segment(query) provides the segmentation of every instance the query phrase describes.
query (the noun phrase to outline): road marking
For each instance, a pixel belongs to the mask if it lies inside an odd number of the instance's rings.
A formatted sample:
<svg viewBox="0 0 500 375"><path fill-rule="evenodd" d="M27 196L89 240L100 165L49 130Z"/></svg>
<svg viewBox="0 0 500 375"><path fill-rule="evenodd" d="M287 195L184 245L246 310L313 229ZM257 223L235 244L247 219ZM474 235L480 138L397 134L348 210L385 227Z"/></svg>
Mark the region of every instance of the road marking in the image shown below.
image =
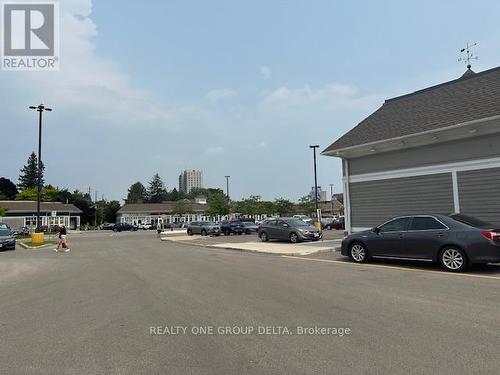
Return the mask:
<svg viewBox="0 0 500 375"><path fill-rule="evenodd" d="M443 271L430 270L426 270L410 268L394 266L387 265L371 264L359 264L347 261L333 260L322 259L308 258L296 256L281 255L281 257L291 259L303 260L319 262L328 263L335 263L357 267L368 267L401 270L415 272L429 273L438 274L442 276L456 276L465 277L480 278L487 279L500 280L500 276L479 275L475 274L461 273L455 273Z"/></svg>

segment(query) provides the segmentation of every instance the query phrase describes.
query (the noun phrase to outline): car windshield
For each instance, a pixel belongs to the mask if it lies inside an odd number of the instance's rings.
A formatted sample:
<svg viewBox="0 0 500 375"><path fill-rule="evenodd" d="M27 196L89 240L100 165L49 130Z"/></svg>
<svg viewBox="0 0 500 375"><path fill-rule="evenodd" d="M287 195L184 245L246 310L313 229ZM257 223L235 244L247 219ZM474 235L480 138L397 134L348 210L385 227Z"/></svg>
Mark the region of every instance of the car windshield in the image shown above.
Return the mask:
<svg viewBox="0 0 500 375"><path fill-rule="evenodd" d="M291 226L295 227L304 226L310 226L307 223L300 219L290 219L292 220L288 220L285 222Z"/></svg>
<svg viewBox="0 0 500 375"><path fill-rule="evenodd" d="M253 226L256 225L252 222L243 222L243 225L246 226Z"/></svg>
<svg viewBox="0 0 500 375"><path fill-rule="evenodd" d="M473 217L461 214L451 214L453 215L449 215L449 217L459 222L478 228L485 228L492 227L492 224Z"/></svg>
<svg viewBox="0 0 500 375"><path fill-rule="evenodd" d="M0 228L0 236L8 236L10 235L10 231L8 229L4 228Z"/></svg>

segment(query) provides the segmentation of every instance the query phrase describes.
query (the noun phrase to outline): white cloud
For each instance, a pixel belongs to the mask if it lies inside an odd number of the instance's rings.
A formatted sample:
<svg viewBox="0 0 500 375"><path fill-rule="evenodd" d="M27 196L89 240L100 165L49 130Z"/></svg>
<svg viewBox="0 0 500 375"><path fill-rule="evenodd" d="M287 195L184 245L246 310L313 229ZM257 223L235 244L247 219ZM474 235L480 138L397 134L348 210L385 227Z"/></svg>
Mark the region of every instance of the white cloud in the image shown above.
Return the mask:
<svg viewBox="0 0 500 375"><path fill-rule="evenodd" d="M208 100L213 104L215 104L221 100L231 98L237 96L237 91L233 89L229 88L225 88L221 89L216 89L209 91L206 95L207 100Z"/></svg>
<svg viewBox="0 0 500 375"><path fill-rule="evenodd" d="M259 72L260 70L260 74L262 74L266 79L271 77L272 73L272 70L267 66L261 66Z"/></svg>

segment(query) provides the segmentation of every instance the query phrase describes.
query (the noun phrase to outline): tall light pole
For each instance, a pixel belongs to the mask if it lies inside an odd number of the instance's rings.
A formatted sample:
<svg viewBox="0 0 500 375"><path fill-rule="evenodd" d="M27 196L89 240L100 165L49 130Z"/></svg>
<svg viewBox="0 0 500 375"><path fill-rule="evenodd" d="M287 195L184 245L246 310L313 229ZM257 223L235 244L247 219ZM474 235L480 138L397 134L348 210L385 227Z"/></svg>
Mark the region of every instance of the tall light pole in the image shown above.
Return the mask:
<svg viewBox="0 0 500 375"><path fill-rule="evenodd" d="M37 167L38 165L37 192L37 219L36 223L37 223L36 231L39 231L41 226L40 217L40 210L41 192L42 186L41 188L42 170L41 152L42 132L42 115L44 111L52 111L52 109L46 107L42 104L36 106L30 106L29 109L35 110L39 112L39 126L38 149L38 162Z"/></svg>
<svg viewBox="0 0 500 375"><path fill-rule="evenodd" d="M321 228L320 220L321 220L319 207L318 200L318 193L317 176L316 149L319 148L319 145L311 145L309 146L312 150L313 148L314 169L314 181L315 185L314 186L315 190L314 195L315 193L315 204L317 220L317 225Z"/></svg>
<svg viewBox="0 0 500 375"><path fill-rule="evenodd" d="M232 176L227 175L225 176L226 180L226 193L228 201L230 200L229 191L229 178Z"/></svg>
<svg viewBox="0 0 500 375"><path fill-rule="evenodd" d="M329 185L331 189L331 207L332 217L334 214L334 199L333 190L334 184L329 184Z"/></svg>

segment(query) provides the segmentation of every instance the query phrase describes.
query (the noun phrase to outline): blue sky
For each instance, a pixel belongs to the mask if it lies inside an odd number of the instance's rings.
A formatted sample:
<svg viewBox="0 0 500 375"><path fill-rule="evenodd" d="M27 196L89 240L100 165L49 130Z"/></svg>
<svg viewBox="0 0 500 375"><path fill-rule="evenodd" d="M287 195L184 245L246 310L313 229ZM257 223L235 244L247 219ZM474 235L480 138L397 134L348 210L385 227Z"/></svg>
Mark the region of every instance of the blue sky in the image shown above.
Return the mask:
<svg viewBox="0 0 500 375"><path fill-rule="evenodd" d="M268 199L284 196L295 200L309 191L313 182L310 144L317 143L324 148L381 105L384 99L459 77L466 68L457 61L458 50L469 40L480 43L475 50L481 59L474 63L474 69L479 71L500 65L499 37L500 3L493 1L468 2L462 1L378 1L192 1L62 0L62 24L61 71L48 73L22 72L0 72L0 98L5 106L1 126L3 136L10 141L3 147L9 163L2 163L1 174L17 181L18 171L36 145L36 118L25 107L43 101L56 110L47 116L43 159L47 167L46 181L58 186L85 190L90 186L109 199L123 199L130 184L138 180L145 183L158 171L170 188L176 186L178 173L185 168L203 169L207 186L223 187L225 174L231 175L231 189L234 199L257 193ZM340 186L340 161L319 156L319 184Z"/></svg>

